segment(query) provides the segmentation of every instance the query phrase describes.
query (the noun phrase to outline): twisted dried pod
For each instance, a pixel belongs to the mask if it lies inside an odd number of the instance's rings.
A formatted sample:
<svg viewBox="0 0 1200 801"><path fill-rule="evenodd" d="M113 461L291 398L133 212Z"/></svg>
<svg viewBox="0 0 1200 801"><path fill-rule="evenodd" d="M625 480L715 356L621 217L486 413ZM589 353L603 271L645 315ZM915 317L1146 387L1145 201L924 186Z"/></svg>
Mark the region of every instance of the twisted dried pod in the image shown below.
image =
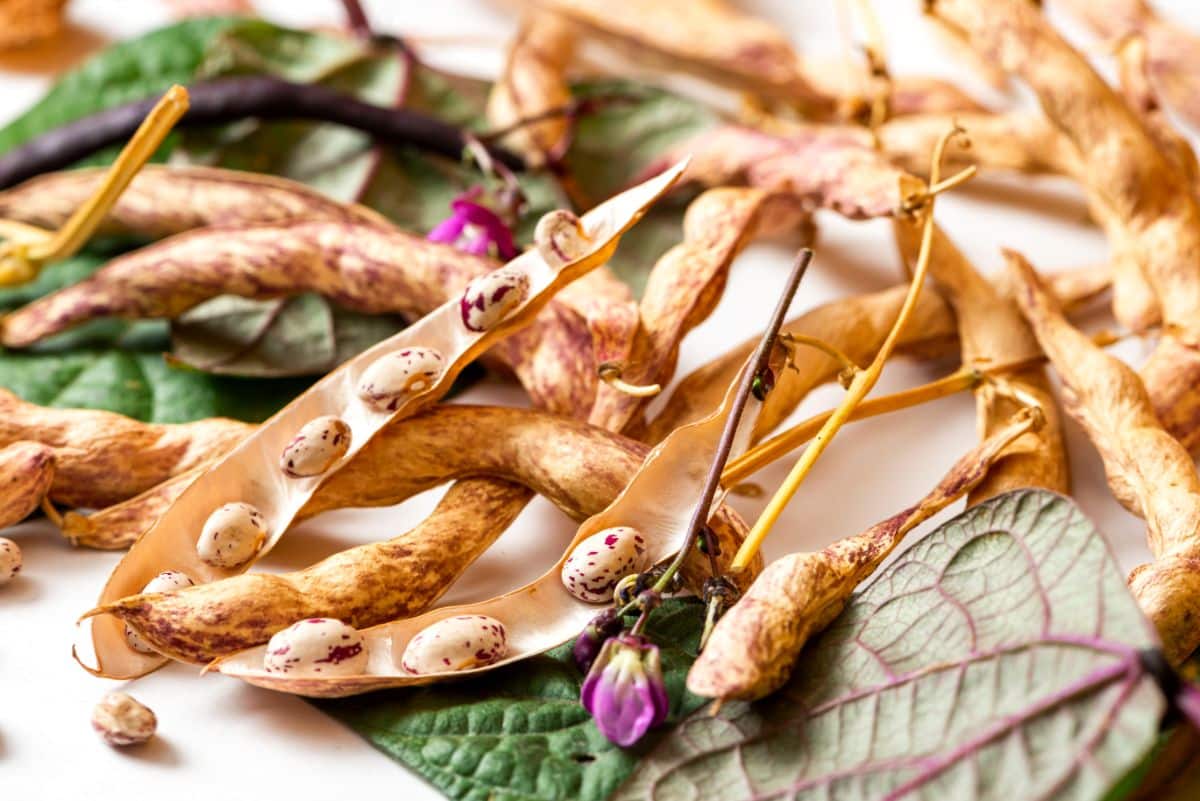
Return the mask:
<svg viewBox="0 0 1200 801"><path fill-rule="evenodd" d="M800 61L790 44L771 23L747 15L724 0L626 0L617 15L610 4L599 0L525 0L525 6L558 15L580 29L581 36L611 44L633 59L657 66L686 69L688 73L731 87L792 102L817 115L832 112L835 100L823 94L803 72Z"/></svg>
<svg viewBox="0 0 1200 801"><path fill-rule="evenodd" d="M305 518L335 508L393 505L450 479L459 479L433 515L414 530L388 542L366 545L337 554L309 568L291 574L245 574L152 598L138 594L99 608L125 620L162 654L185 661L200 662L266 641L271 634L304 617L334 617L358 627L416 614L429 607L451 583L504 529L533 490L549 499L574 520L582 520L609 505L635 474L649 448L634 441L576 421L542 413L506 408L452 405L439 407L385 429L359 456L325 484L300 514ZM722 549L735 549L745 526L728 509L719 510L713 521ZM690 584L698 589L707 575L707 562L699 556L684 570ZM105 661L106 674L119 670L120 662ZM503 481L481 481L470 476L485 476Z"/></svg>
<svg viewBox="0 0 1200 801"><path fill-rule="evenodd" d="M686 687L694 693L709 698L757 700L779 689L787 680L805 643L838 616L856 586L872 573L911 530L981 483L989 468L1011 442L1038 428L1041 415L1035 410L1024 410L961 458L931 492L914 505L855 536L835 542L820 551L792 553L769 564L745 594L715 626L704 649L689 671Z"/></svg>
<svg viewBox="0 0 1200 801"><path fill-rule="evenodd" d="M786 324L783 332L799 336L815 337L831 344L860 365L873 357L893 323L908 288L902 285L883 291L839 299L811 310ZM720 402L714 387L726 386L755 345L750 339L690 373L680 381L656 417L651 420L639 438L655 443L675 428L704 416ZM834 378L844 366L825 352L811 348L798 348L793 362L796 368L777 372L775 388L767 397L754 432L755 442L785 420L814 387ZM922 293L898 344L903 351L926 356L953 354L958 336L953 312L942 298L932 293ZM1090 268L1049 276L1056 293L1069 309L1080 305L1107 289L1107 278L1102 270ZM1002 280L998 285L1003 295L1010 292Z"/></svg>
<svg viewBox="0 0 1200 801"><path fill-rule="evenodd" d="M1123 506L1146 520L1148 542L1155 561L1135 568L1129 578L1130 586L1147 616L1158 629L1167 659L1177 666L1200 644L1200 629L1194 624L1200 614L1200 477L1187 450L1165 431L1155 415L1148 395L1136 373L1121 361L1105 353L1068 322L1027 261L1017 253L1006 252L1007 262L1022 282L1016 297L1038 340L1063 381L1065 409L1083 427L1102 458L1110 489Z"/></svg>
<svg viewBox="0 0 1200 801"><path fill-rule="evenodd" d="M1016 364L1024 366L989 375L995 380L983 383L975 390L978 426L982 438L1006 427L1023 404L1017 397L1036 403L1043 415L1043 425L1010 444L968 499L972 505L1009 490L1021 488L1044 488L1063 493L1069 492L1069 471L1058 408L1044 366L1040 363L1041 349L1013 300L1002 297L996 287L980 275L939 226L934 227L929 271L939 290L953 308L959 335L962 363L984 372L999 365ZM898 219L894 225L900 252L910 266L917 260L921 234L920 216Z"/></svg>
<svg viewBox="0 0 1200 801"><path fill-rule="evenodd" d="M1200 191L1200 166L1189 142L1177 129L1161 107L1157 93L1152 83L1147 43L1142 36L1135 35L1123 40L1117 51L1120 87L1125 100L1140 117L1146 129L1175 168L1183 173L1185 182Z"/></svg>
<svg viewBox="0 0 1200 801"><path fill-rule="evenodd" d="M19 441L0 448L0 529L19 523L35 510L47 494L55 474L55 449L39 442Z"/></svg>
<svg viewBox="0 0 1200 801"><path fill-rule="evenodd" d="M104 507L125 500L207 462L230 449L255 429L252 425L228 419L216 418L184 424L164 424L146 423L105 411L48 408L25 402L9 392L0 389L0 447L22 441L35 441L59 450L48 498L58 504L82 507Z"/></svg>
<svg viewBox="0 0 1200 801"><path fill-rule="evenodd" d="M388 423L411 415L443 396L460 369L506 335L531 321L558 289L609 259L622 234L675 182L684 167L682 163L659 178L632 188L588 212L579 222L585 234L581 252L569 254L569 260L551 266L532 248L504 269L521 273L528 281L527 296L488 331L476 332L467 327L459 300L448 301L415 324L352 359L315 384L187 486L114 571L100 599L101 605L137 592L149 577L167 569L178 570L199 583L227 577L248 567L275 544L319 486L355 456ZM196 539L206 520L220 505L236 501L248 504L261 516L266 535L257 554L234 569L203 561L195 549ZM350 430L350 445L341 462L320 476L289 478L278 469L279 455L302 425L325 414L341 419ZM150 670L161 661L131 650L108 616L90 626L97 665L122 658L136 670ZM500 296L488 294L486 302L497 302Z"/></svg>
<svg viewBox="0 0 1200 801"><path fill-rule="evenodd" d="M1200 252L1200 205L1185 175L1174 169L1133 113L1082 57L1055 32L1035 5L1020 0L936 0L930 5L933 13L962 33L981 54L1020 76L1035 90L1046 114L1078 148L1087 166L1087 187L1093 209L1108 233L1113 252L1114 312L1123 323L1137 332L1163 319L1163 338L1142 371L1146 388L1164 425L1190 446L1200 433L1193 421L1200 403L1200 278L1195 255Z"/></svg>
<svg viewBox="0 0 1200 801"><path fill-rule="evenodd" d="M269 175L209 167L145 165L109 211L97 234L131 234L143 237L160 238L207 226L276 224L303 219L393 227L385 218L366 207L338 202L301 183ZM0 217L55 231L100 188L107 168L89 168L44 174L0 193Z"/></svg>
<svg viewBox="0 0 1200 801"><path fill-rule="evenodd" d="M655 564L675 555L687 540L694 515L701 511L702 520L713 511L699 506L707 502L700 496L738 389L733 386L716 412L706 419L675 431L651 452L611 504L582 523L565 555L543 576L524 587L480 603L438 609L417 617L393 621L361 631L369 653L367 670L355 676L284 675L264 667L265 647L256 647L218 660L214 665L222 672L267 688L310 696L339 697L389 687L421 684L474 674L536 655L575 636L596 613L597 606L576 596L565 587L561 572L577 546L599 532L630 526L642 536L645 564ZM486 619L506 637L506 651L488 653L489 659L467 663L465 670L452 663L440 670L415 672L404 666L411 663L406 652L421 634L452 618ZM733 454L745 449L759 402L750 397L732 445ZM735 549L723 548L714 556L719 570L725 570ZM701 575L708 576L705 556ZM695 560L702 554L692 553L689 558Z"/></svg>
<svg viewBox="0 0 1200 801"><path fill-rule="evenodd" d="M101 550L123 550L131 546L143 532L149 529L190 483L200 475L207 465L203 464L194 469L166 479L158 484L134 496L91 513L68 511L62 516L61 533L73 545Z"/></svg>
<svg viewBox="0 0 1200 801"><path fill-rule="evenodd" d="M503 144L524 156L528 164L539 165L560 154L566 140L569 122L565 115L552 116L537 122L523 123L549 111L565 108L572 97L564 74L575 48L575 37L569 26L561 19L549 14L531 13L524 18L508 51L504 67L488 98L487 117L490 125L503 130L515 124L521 125L503 137Z"/></svg>

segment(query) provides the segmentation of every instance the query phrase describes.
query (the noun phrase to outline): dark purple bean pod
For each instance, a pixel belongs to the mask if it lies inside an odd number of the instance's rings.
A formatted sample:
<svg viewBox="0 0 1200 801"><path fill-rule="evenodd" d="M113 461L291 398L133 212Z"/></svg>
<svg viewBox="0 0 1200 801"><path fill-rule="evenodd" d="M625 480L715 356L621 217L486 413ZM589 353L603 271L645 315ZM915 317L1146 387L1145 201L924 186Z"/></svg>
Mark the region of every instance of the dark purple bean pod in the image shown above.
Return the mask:
<svg viewBox="0 0 1200 801"><path fill-rule="evenodd" d="M403 144L455 159L460 157L468 139L466 133L456 126L411 110L387 108L368 103L322 85L293 83L270 77L256 76L221 79L189 86L190 108L180 121L179 126L210 126L248 118L271 120L310 120L339 124L370 134L384 144ZM0 156L0 189L7 188L34 176L67 167L107 146L123 143L129 139L158 100L157 96L92 114L48 132ZM512 170L524 170L522 157L504 148L488 144L487 149L494 159Z"/></svg>

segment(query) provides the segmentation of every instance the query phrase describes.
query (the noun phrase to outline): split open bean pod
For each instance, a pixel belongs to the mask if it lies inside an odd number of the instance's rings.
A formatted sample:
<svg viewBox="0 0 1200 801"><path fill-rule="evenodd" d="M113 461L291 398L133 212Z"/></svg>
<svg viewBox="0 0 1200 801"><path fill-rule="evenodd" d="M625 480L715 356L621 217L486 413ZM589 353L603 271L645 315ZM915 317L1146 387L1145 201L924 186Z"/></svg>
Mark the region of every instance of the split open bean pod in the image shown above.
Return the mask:
<svg viewBox="0 0 1200 801"><path fill-rule="evenodd" d="M671 558L684 545L709 467L715 456L739 381L733 382L720 407L707 418L676 430L652 451L627 486L607 508L583 522L560 561L533 583L481 603L439 608L419 616L386 623L360 631L368 654L366 670L354 676L295 671L285 674L267 669L268 646L258 646L215 661L212 666L221 672L270 689L314 697L343 697L389 687L427 684L451 678L476 674L545 652L577 635L611 596L599 591L613 569L641 569ZM732 454L740 454L747 446L762 402L749 398L734 440ZM573 579L575 588L586 582L589 592L572 591Z"/></svg>
<svg viewBox="0 0 1200 801"><path fill-rule="evenodd" d="M559 289L610 259L623 233L640 219L644 212L677 181L686 164L681 164L608 200L583 215L579 222L584 249L551 265L541 256L542 248L532 248L501 269L527 277L525 297L485 331L472 330L464 321L460 298L451 299L402 332L378 344L331 372L264 424L188 486L133 547L111 575L98 601L101 605L138 592L150 578L165 570L179 570L201 584L242 572L273 547L317 489L389 423L427 407L447 392L460 371L494 344L530 322ZM77 657L85 668L114 678L141 675L162 663L162 657L137 653L126 644L121 622L110 615L83 620ZM211 516L231 502L252 506L265 535L254 555L232 567L203 560L196 544ZM322 417L335 417L348 429L348 446L321 474L295 476L280 468L281 457L306 426Z"/></svg>

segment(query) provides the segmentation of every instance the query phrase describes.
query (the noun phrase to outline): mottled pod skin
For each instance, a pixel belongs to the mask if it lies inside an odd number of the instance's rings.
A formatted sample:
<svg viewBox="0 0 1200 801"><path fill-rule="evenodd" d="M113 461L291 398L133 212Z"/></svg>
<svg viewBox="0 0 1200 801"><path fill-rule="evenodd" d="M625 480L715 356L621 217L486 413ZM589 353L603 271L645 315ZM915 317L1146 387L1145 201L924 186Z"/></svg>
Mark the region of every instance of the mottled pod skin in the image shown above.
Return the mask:
<svg viewBox="0 0 1200 801"><path fill-rule="evenodd" d="M280 469L289 477L296 478L316 476L325 472L345 455L351 445L351 431L349 425L336 416L328 415L316 418L304 425L283 451L280 458Z"/></svg>
<svg viewBox="0 0 1200 801"><path fill-rule="evenodd" d="M528 275L519 267L506 266L475 279L466 287L460 300L460 315L464 327L473 332L485 332L496 326L505 319L523 303L529 294L530 283Z"/></svg>
<svg viewBox="0 0 1200 801"><path fill-rule="evenodd" d="M432 348L412 347L382 356L365 370L358 386L359 397L370 406L380 412L393 412L411 395L425 390L438 380L445 368L445 361L441 354Z"/></svg>
<svg viewBox="0 0 1200 801"><path fill-rule="evenodd" d="M154 594L167 592L193 586L194 582L186 575L178 571L164 571L156 576L143 587L142 594ZM154 649L147 644L132 627L126 624L125 631L126 641L133 649L142 653L155 653Z"/></svg>
<svg viewBox="0 0 1200 801"><path fill-rule="evenodd" d="M0 449L0 530L19 523L31 514L48 494L55 476L56 456L54 448L37 442L17 442Z"/></svg>
<svg viewBox="0 0 1200 801"><path fill-rule="evenodd" d="M719 621L687 677L687 688L700 696L725 700L758 700L784 686L805 643L837 616L856 587L872 573L912 529L978 485L995 459L1013 440L1040 426L1041 416L1027 409L962 457L924 499L860 534L832 544L821 551L789 554L771 563L737 602Z"/></svg>
<svg viewBox="0 0 1200 801"><path fill-rule="evenodd" d="M125 693L114 692L106 694L93 710L91 720L92 726L106 744L111 746L122 747L144 743L154 736L158 722L153 711Z"/></svg>
<svg viewBox="0 0 1200 801"><path fill-rule="evenodd" d="M6 584L18 575L22 567L22 554L18 545L10 539L0 537L0 585Z"/></svg>
<svg viewBox="0 0 1200 801"><path fill-rule="evenodd" d="M242 502L231 502L223 505L214 511L205 522L196 545L197 553L204 562L218 567L235 568L247 562L257 554L268 533L264 516L252 505Z"/></svg>
<svg viewBox="0 0 1200 801"><path fill-rule="evenodd" d="M411 531L393 539L346 550L301 571L284 574L245 574L163 595L135 595L101 608L135 626L158 652L188 662L202 662L267 641L272 634L304 617L335 617L359 629L426 610L516 516L535 490L576 520L583 520L609 505L639 467L648 450L645 445L568 418L526 410L456 405L439 406L387 428L322 486L301 514L306 518L333 508L391 505L451 479L464 479L453 485L430 518ZM745 533L745 524L725 506L715 513L712 527L720 542L722 564L732 557ZM708 575L708 558L699 553L684 564L687 586L699 589ZM747 584L758 571L760 562L743 574ZM467 442L489 442L487 448L463 446Z"/></svg>
<svg viewBox="0 0 1200 801"><path fill-rule="evenodd" d="M338 620L329 618L309 618L298 622L271 637L264 658L264 667L268 672L334 675L355 675L365 671L368 655L362 635L355 629Z"/></svg>
<svg viewBox="0 0 1200 801"><path fill-rule="evenodd" d="M1155 560L1134 569L1128 581L1144 612L1158 629L1166 658L1177 666L1200 645L1200 522L1200 480L1194 463L1184 446L1162 428L1145 387L1131 367L1101 349L1068 322L1027 261L1017 253L1007 252L1008 265L1021 280L1017 301L1063 383L1065 410L1083 427L1102 458L1108 483L1116 499L1130 511L1146 519L1148 544Z"/></svg>
<svg viewBox="0 0 1200 801"><path fill-rule="evenodd" d="M508 650L506 629L500 621L486 615L460 615L443 619L425 628L409 641L401 658L401 669L416 675L436 672L465 670L492 664L504 658Z"/></svg>
<svg viewBox="0 0 1200 801"><path fill-rule="evenodd" d="M562 571L562 581L567 590L575 597L588 603L606 603L612 601L616 584L627 575L644 570L644 537L635 529L625 525L600 531L583 540L573 551L564 564Z"/></svg>

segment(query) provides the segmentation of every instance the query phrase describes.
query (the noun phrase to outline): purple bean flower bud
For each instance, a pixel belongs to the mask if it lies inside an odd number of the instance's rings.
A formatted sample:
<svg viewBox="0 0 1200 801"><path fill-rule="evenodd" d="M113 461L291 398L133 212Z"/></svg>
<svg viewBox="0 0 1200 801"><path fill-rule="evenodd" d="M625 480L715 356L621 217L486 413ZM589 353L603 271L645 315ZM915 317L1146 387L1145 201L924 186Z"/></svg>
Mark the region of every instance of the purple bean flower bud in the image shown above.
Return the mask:
<svg viewBox="0 0 1200 801"><path fill-rule="evenodd" d="M432 229L427 236L427 240L453 245L469 253L477 255L493 255L505 261L512 259L518 254L511 229L498 214L482 202L483 194L481 187L474 187L456 197L451 203L452 214Z"/></svg>
<svg viewBox="0 0 1200 801"><path fill-rule="evenodd" d="M632 746L650 729L662 723L668 715L669 705L661 669L661 659L658 647L641 636L623 633L607 641L584 681L581 692L581 703L593 717L601 733L612 742L622 747Z"/></svg>
<svg viewBox="0 0 1200 801"><path fill-rule="evenodd" d="M621 622L615 608L609 607L594 617L587 625L577 638L573 648L574 661L582 673L588 673L604 644L621 630Z"/></svg>

